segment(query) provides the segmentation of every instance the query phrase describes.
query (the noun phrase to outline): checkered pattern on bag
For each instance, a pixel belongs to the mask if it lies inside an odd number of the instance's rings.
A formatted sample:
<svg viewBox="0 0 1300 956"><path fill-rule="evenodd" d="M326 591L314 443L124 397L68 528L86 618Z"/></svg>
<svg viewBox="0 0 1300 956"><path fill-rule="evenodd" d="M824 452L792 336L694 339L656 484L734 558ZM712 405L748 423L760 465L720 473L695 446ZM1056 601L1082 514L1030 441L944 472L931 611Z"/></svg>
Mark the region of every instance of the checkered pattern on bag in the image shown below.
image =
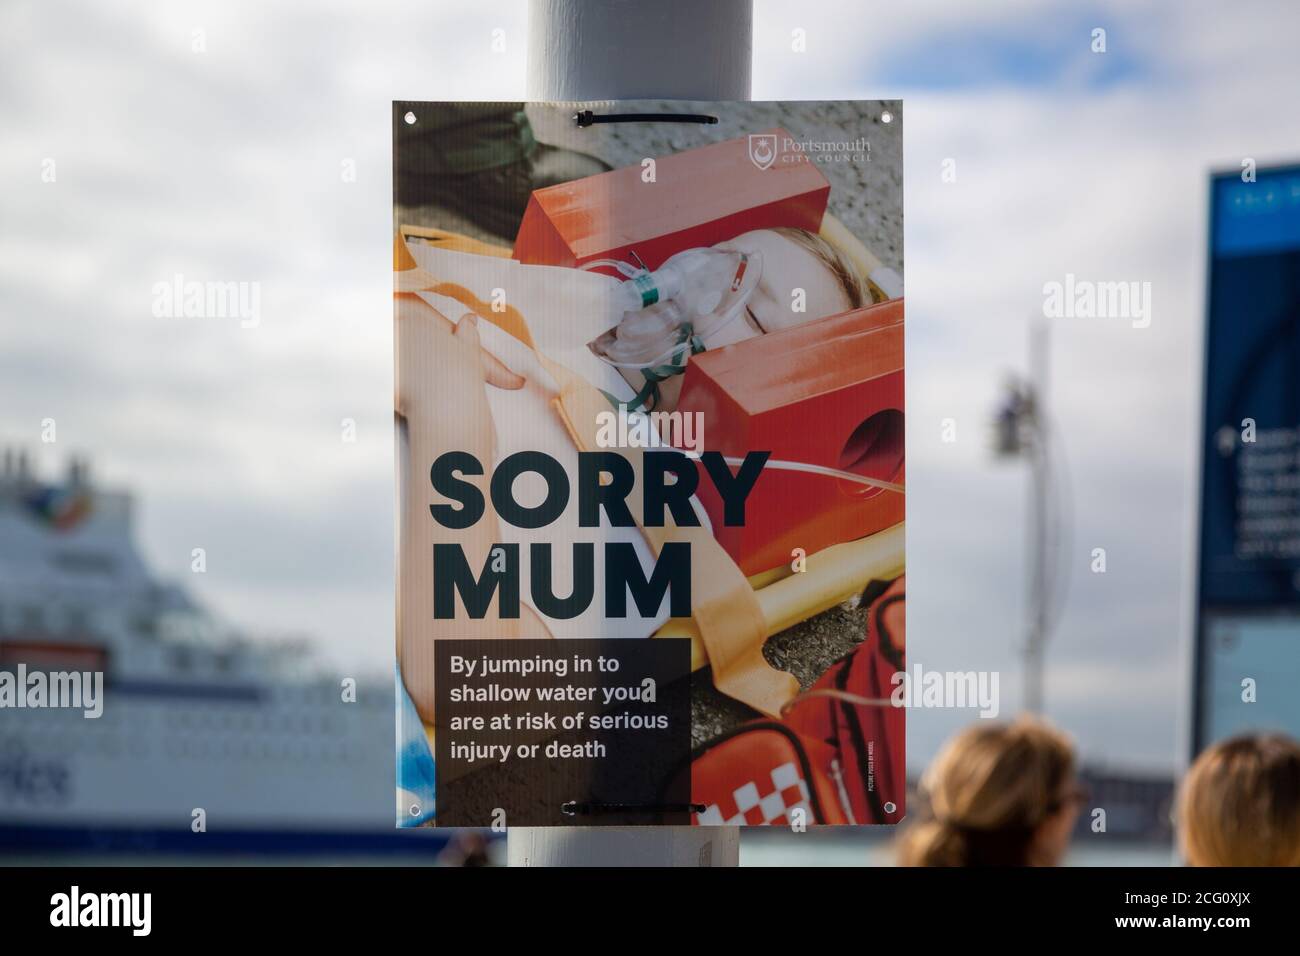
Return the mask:
<svg viewBox="0 0 1300 956"><path fill-rule="evenodd" d="M770 778L762 787L755 781L750 781L733 791L730 799L708 805L705 810L695 815L695 824L705 826L776 825L788 825L793 822L789 818L790 811L799 808L803 810L803 823L811 822L812 818L807 782L799 775L795 762L788 762L771 769Z"/></svg>

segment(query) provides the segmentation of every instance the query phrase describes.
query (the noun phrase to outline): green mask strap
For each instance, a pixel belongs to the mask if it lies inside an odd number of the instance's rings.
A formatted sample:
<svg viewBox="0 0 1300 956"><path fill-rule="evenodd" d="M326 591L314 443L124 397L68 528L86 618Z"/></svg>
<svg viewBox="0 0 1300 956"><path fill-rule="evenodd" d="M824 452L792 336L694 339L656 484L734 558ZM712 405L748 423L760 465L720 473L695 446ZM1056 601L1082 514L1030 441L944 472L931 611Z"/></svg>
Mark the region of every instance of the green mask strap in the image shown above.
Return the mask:
<svg viewBox="0 0 1300 956"><path fill-rule="evenodd" d="M659 383L685 371L684 360L688 354L685 348L681 348L673 354L670 363L640 369L646 382L642 389L628 402L622 403L628 411L637 411L646 408L646 402L652 398L656 407L660 398ZM678 345L689 346L689 355L695 355L707 350L700 337L694 333L692 323L683 323L679 330Z"/></svg>

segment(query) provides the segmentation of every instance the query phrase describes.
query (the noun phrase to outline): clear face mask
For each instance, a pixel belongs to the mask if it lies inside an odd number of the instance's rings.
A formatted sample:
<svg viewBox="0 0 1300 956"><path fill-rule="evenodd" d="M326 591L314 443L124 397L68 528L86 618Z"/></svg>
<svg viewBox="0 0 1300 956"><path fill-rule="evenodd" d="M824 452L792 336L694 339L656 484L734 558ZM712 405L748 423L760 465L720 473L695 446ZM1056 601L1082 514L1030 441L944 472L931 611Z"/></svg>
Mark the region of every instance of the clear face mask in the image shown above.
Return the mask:
<svg viewBox="0 0 1300 956"><path fill-rule="evenodd" d="M641 370L656 381L681 372L690 355L707 350L723 329L738 321L743 322L743 313L758 284L763 269L760 255L700 247L679 252L653 271L608 259L585 264L584 269L615 268L626 278L621 287L623 319L588 345L597 356L615 367Z"/></svg>

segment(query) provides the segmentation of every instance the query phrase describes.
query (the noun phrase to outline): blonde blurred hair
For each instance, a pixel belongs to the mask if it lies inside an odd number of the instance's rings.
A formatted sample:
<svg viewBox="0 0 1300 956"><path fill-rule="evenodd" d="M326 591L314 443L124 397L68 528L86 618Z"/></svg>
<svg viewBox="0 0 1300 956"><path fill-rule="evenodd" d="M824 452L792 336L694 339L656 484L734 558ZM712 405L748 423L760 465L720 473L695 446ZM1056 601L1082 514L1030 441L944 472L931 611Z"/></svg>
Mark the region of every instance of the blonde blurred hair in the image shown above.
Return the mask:
<svg viewBox="0 0 1300 956"><path fill-rule="evenodd" d="M905 829L900 843L899 862L905 866L936 866L1027 865L1037 827L1061 808L1074 777L1074 751L1068 737L1039 719L1022 718L1012 723L977 723L951 739L922 778L922 791L929 804L929 817Z"/></svg>
<svg viewBox="0 0 1300 956"><path fill-rule="evenodd" d="M853 262L839 249L821 236L801 228L791 227L775 227L771 231L795 243L813 255L830 271L843 290L850 304L850 309L856 309L878 300L867 281Z"/></svg>
<svg viewBox="0 0 1300 956"><path fill-rule="evenodd" d="M1193 866L1300 866L1300 744L1278 733L1237 736L1211 746L1196 759L1184 781L1178 809L1179 830L1185 856Z"/></svg>

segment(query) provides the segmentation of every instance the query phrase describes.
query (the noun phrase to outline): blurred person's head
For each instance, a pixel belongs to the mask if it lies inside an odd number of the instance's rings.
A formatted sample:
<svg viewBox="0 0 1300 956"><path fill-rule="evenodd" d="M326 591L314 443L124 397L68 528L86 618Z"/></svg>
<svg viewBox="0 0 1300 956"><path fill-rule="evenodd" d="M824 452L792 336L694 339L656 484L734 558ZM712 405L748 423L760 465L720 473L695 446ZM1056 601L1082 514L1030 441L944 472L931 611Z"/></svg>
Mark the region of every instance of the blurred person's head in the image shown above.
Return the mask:
<svg viewBox="0 0 1300 956"><path fill-rule="evenodd" d="M1252 734L1221 741L1202 752L1185 776L1178 812L1179 831L1185 857L1192 866L1300 866L1300 744L1280 734Z"/></svg>
<svg viewBox="0 0 1300 956"><path fill-rule="evenodd" d="M1076 783L1073 747L1066 736L1039 719L1022 718L1010 724L978 722L949 741L922 778L922 791L930 803L927 818L905 830L900 845L900 864L910 866L1051 866L1059 864L1066 851L1082 797Z"/></svg>

